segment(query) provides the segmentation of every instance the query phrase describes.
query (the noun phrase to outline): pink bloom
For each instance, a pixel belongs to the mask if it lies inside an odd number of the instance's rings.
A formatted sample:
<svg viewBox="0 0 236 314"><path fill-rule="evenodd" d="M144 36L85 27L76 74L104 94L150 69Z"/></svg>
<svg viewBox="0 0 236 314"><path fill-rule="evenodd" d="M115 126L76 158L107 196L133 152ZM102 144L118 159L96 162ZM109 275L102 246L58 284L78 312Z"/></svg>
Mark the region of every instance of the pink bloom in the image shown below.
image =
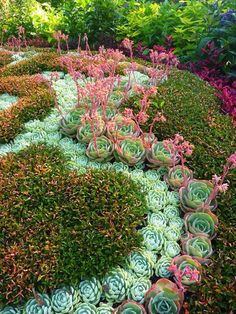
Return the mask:
<svg viewBox="0 0 236 314"><path fill-rule="evenodd" d="M219 192L224 193L227 191L229 185L226 183L223 184L218 186L218 188Z"/></svg>

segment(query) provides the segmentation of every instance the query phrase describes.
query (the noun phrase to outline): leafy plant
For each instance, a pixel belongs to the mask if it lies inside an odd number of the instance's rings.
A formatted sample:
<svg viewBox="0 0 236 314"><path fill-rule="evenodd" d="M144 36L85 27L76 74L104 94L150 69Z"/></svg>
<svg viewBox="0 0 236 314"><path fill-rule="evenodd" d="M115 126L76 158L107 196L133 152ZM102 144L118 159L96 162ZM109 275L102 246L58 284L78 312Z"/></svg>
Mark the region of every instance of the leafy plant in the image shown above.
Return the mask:
<svg viewBox="0 0 236 314"><path fill-rule="evenodd" d="M31 146L17 154L9 154L5 157L0 159L0 177L1 181L0 206L1 243L0 248L1 265L0 274L1 287L0 302L19 301L19 291L23 292L21 296L27 297L34 287L43 292L49 289L56 289L60 283L69 284L76 284L81 277L101 276L114 266L124 263L130 251L141 246L141 238L135 228L139 225L140 219L146 212L145 196L134 182L124 175L103 170L89 171L81 177L64 168L65 160L61 152L57 149L44 146ZM60 308L59 295L65 293L72 302L79 299L71 289L64 288L54 293L53 306ZM16 272L9 272L15 264ZM22 272L24 267L24 276L19 276ZM98 248L94 252L94 245ZM15 176L15 180L10 179ZM50 268L46 267L50 263Z"/></svg>

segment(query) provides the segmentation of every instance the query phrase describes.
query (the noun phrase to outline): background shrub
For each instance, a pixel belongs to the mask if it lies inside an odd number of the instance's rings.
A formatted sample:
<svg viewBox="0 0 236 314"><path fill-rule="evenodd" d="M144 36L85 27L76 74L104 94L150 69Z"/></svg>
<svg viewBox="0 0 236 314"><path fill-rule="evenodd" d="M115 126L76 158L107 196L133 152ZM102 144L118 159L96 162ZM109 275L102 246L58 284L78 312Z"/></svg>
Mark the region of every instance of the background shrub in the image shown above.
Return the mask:
<svg viewBox="0 0 236 314"><path fill-rule="evenodd" d="M97 170L88 172L81 177L63 167L65 160L58 149L41 146L32 146L16 154L9 154L0 160L0 304L13 301L17 302L23 297L28 297L33 287L40 291L45 291L57 287L60 283L71 284L77 284L82 278L97 277L101 276L112 267L122 264L131 250L138 248L141 242L136 228L141 222L146 209L145 197L136 184L124 175L114 172Z"/></svg>

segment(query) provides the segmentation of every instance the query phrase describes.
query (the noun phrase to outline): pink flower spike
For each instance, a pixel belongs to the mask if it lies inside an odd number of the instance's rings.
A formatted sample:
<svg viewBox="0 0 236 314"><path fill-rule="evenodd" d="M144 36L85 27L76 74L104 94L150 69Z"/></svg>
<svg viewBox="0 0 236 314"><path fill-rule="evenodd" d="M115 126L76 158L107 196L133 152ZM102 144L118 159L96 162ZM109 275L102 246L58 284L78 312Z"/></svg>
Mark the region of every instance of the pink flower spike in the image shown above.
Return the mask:
<svg viewBox="0 0 236 314"><path fill-rule="evenodd" d="M230 165L231 169L232 169L236 168L236 152L234 152L227 160L227 162L231 164L231 167Z"/></svg>
<svg viewBox="0 0 236 314"><path fill-rule="evenodd" d="M229 185L226 183L223 184L218 186L218 188L219 192L224 193L228 190Z"/></svg>

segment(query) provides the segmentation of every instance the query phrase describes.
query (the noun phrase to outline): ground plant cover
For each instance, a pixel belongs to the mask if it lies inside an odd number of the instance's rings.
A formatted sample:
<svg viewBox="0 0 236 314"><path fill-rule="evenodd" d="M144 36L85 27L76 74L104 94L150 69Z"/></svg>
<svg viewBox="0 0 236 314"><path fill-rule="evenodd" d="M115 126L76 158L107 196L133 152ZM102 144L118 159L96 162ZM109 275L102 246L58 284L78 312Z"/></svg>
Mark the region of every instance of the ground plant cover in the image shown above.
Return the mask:
<svg viewBox="0 0 236 314"><path fill-rule="evenodd" d="M84 314L135 313L139 314L172 313L233 313L236 309L235 259L235 213L236 161L234 45L235 7L232 1L129 1L63 1L59 4L53 1L23 1L0 2L3 15L0 24L2 28L0 55L0 314Z"/></svg>

